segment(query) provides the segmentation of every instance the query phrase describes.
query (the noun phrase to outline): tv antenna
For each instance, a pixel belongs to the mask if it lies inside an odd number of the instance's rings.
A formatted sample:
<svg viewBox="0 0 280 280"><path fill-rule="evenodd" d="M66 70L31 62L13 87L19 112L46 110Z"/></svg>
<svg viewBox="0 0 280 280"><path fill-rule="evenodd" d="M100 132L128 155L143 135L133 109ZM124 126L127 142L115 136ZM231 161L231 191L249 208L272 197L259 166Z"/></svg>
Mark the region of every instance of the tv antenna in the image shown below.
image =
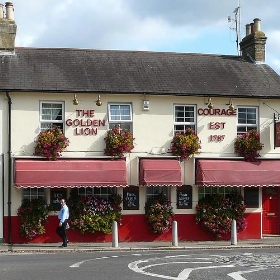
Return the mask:
<svg viewBox="0 0 280 280"><path fill-rule="evenodd" d="M234 9L233 14L234 14L234 18L233 18L230 16L228 16L228 21L229 23L232 22L234 23L234 27L229 28L233 30L234 30L236 34L236 39L237 55L241 56L241 53L239 47L240 40L241 34L241 26L240 28L241 22L241 7L240 0L238 0L238 6Z"/></svg>

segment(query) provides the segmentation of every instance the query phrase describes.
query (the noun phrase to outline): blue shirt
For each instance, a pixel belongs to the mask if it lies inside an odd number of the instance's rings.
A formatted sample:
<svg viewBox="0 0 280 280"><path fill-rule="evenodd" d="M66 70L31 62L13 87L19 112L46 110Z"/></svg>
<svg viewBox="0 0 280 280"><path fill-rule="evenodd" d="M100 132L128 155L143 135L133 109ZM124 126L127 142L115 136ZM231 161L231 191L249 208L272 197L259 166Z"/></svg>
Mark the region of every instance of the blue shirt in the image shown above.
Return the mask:
<svg viewBox="0 0 280 280"><path fill-rule="evenodd" d="M62 224L66 219L70 218L69 217L69 210L67 205L65 203L61 208L61 209L58 215L58 218Z"/></svg>

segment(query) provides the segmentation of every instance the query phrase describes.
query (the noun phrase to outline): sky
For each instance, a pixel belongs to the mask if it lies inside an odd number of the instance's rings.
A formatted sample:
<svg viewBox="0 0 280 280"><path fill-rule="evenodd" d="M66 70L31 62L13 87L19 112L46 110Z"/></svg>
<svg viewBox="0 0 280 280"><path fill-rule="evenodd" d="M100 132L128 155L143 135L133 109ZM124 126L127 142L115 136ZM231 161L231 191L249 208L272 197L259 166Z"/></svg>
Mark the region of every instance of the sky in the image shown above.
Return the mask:
<svg viewBox="0 0 280 280"><path fill-rule="evenodd" d="M14 5L14 13L17 26L16 47L70 48L91 49L178 52L210 54L237 55L238 51L236 42L237 38L236 34L240 34L238 42L244 37L246 32L245 25L251 23L256 18L261 19L261 29L267 37L266 52L266 63L280 75L280 23L279 18L280 0L133 0L85 0L81 1L65 0L10 0ZM238 12L237 17L234 12L239 6ZM230 15L231 20L227 21Z"/></svg>

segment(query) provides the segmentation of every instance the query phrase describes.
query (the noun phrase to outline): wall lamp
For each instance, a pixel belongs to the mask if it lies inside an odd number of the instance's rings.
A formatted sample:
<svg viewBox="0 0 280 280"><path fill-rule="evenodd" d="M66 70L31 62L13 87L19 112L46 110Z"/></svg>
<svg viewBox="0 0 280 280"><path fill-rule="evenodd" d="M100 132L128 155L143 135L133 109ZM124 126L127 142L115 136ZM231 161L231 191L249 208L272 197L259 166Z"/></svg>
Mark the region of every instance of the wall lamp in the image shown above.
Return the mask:
<svg viewBox="0 0 280 280"><path fill-rule="evenodd" d="M77 98L76 94L74 94L73 105L78 105L79 103L78 99Z"/></svg>
<svg viewBox="0 0 280 280"><path fill-rule="evenodd" d="M208 98L208 102L204 104L206 105L208 105L206 106L210 109L213 109L214 107L213 102L212 104L211 98Z"/></svg>
<svg viewBox="0 0 280 280"><path fill-rule="evenodd" d="M225 104L229 106L228 107L230 111L234 111L235 108L232 101L232 98L230 98L229 103Z"/></svg>
<svg viewBox="0 0 280 280"><path fill-rule="evenodd" d="M98 99L96 101L96 105L98 106L102 106L102 102L100 96L101 95L98 95Z"/></svg>

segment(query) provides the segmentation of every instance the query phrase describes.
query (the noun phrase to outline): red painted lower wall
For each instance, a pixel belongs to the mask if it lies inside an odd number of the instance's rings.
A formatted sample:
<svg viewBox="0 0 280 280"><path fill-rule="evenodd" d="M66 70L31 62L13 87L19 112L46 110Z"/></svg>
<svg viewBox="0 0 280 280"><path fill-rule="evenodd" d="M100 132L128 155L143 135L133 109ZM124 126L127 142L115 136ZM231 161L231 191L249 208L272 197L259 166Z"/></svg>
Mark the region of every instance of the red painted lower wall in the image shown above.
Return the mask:
<svg viewBox="0 0 280 280"><path fill-rule="evenodd" d="M156 240L161 241L172 241L172 230L164 234L157 235L150 232L147 225L144 214L141 215L123 215L121 223L119 226L119 243L124 241L129 242L154 241ZM193 241L216 240L214 236L203 230L195 222L195 214L178 214L174 216L178 226L178 235L179 241ZM61 238L57 236L55 231L57 226L57 216L50 216L46 224L46 233L41 236L37 237L31 241L26 240L20 236L19 229L19 220L17 216L11 218L11 226L12 230L11 235L11 243L52 243L61 242ZM245 215L248 225L245 231L238 233L238 239L257 239L261 238L261 213L250 213ZM72 242L112 242L112 235L98 234L83 234L76 230L70 228L68 231L68 239ZM10 242L8 230L8 217L4 217L4 234L5 242ZM225 238L230 239L230 237L226 237Z"/></svg>

